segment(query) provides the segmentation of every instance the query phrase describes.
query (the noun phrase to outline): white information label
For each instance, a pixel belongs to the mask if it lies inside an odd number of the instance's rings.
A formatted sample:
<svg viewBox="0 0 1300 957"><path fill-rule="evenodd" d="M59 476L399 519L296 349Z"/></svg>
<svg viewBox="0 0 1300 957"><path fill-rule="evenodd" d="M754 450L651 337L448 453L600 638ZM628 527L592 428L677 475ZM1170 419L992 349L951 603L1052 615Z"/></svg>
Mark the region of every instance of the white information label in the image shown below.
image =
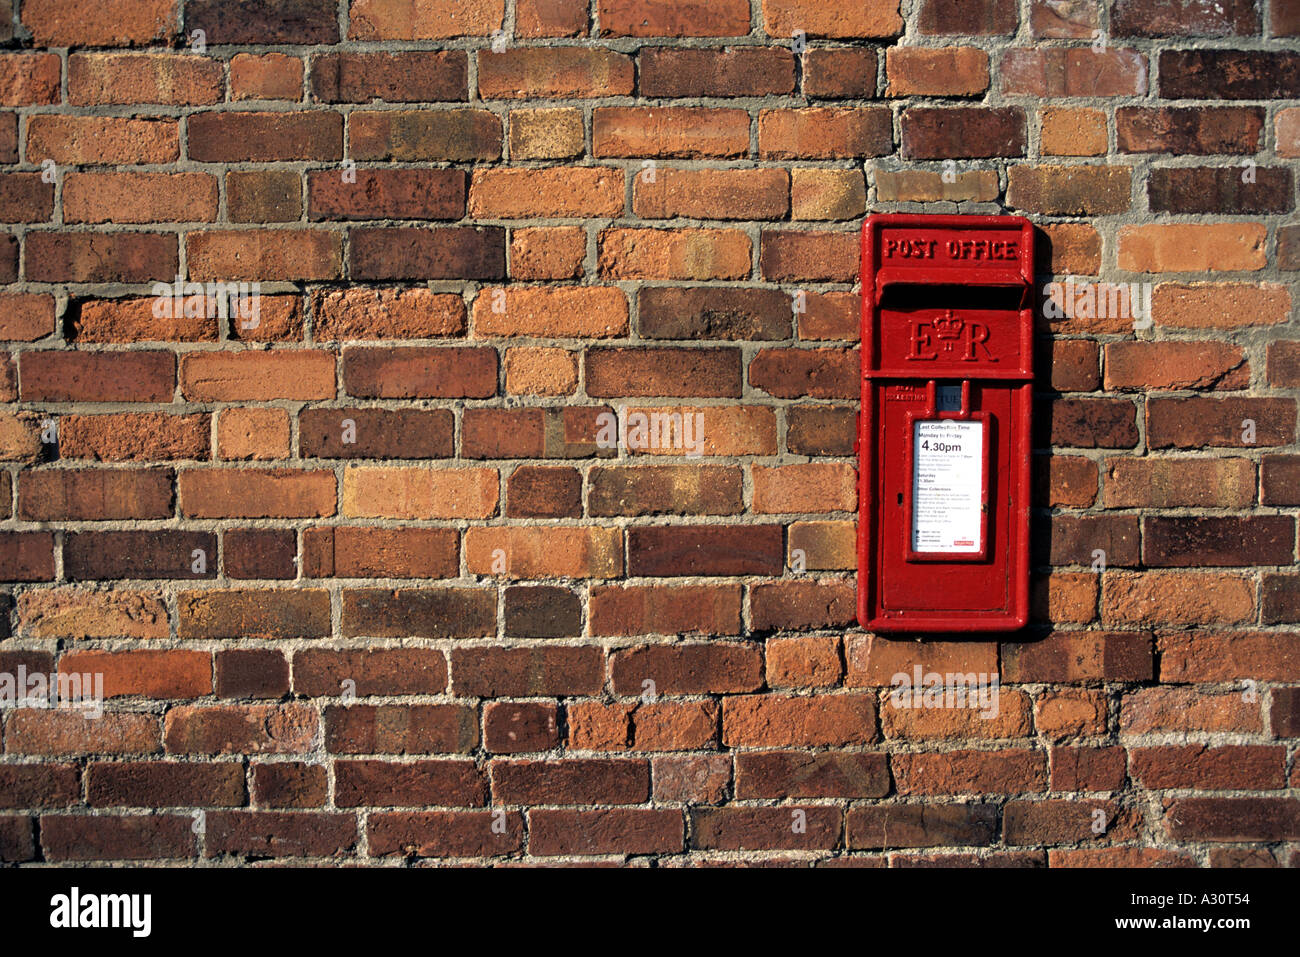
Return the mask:
<svg viewBox="0 0 1300 957"><path fill-rule="evenodd" d="M913 552L979 553L983 546L981 537L984 423L979 421L935 420L915 422L913 439L912 548Z"/></svg>

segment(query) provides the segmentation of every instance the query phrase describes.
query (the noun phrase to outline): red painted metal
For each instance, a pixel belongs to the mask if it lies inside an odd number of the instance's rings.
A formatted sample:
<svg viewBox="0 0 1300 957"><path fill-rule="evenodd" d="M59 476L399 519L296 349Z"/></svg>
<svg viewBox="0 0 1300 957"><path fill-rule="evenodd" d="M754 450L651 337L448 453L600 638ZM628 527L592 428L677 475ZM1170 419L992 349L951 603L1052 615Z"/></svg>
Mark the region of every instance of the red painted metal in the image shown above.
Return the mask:
<svg viewBox="0 0 1300 957"><path fill-rule="evenodd" d="M863 626L875 632L936 633L1015 630L1027 623L1028 607L1034 253L1032 225L1023 217L883 214L868 217L862 232L862 407L859 424L858 618ZM950 550L924 550L914 532L916 422L980 423L981 445L979 542L957 539Z"/></svg>

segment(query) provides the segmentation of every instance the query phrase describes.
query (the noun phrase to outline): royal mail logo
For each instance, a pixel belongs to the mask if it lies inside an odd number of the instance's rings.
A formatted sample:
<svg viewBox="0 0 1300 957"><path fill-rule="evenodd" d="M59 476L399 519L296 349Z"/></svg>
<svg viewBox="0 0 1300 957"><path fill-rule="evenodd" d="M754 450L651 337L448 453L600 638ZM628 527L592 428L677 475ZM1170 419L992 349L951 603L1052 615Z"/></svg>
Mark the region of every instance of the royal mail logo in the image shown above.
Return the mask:
<svg viewBox="0 0 1300 957"><path fill-rule="evenodd" d="M964 361L997 361L986 346L991 333L987 325L977 322L963 320L948 309L940 318L912 321L908 353L905 359L912 361L933 361L943 356Z"/></svg>

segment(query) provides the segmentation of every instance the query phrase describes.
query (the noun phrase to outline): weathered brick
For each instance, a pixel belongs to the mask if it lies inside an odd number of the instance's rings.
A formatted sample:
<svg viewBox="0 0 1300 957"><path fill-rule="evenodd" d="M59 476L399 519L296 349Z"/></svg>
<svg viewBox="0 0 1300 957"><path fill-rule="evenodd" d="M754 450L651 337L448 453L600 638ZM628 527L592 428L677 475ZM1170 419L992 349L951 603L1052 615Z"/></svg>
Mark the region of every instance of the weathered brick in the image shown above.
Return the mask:
<svg viewBox="0 0 1300 957"><path fill-rule="evenodd" d="M643 695L649 687L655 695L738 693L757 690L763 683L761 660L758 648L751 644L718 642L674 645L645 645L617 652L612 656L610 668L613 690L620 695Z"/></svg>
<svg viewBox="0 0 1300 957"><path fill-rule="evenodd" d="M855 849L949 846L984 846L996 842L998 827L998 809L994 804L900 804L851 808L846 817L846 846Z"/></svg>
<svg viewBox="0 0 1300 957"><path fill-rule="evenodd" d="M1259 147L1264 121L1263 111L1257 107L1121 107L1116 110L1117 145L1120 153L1159 153L1201 155L1226 154L1254 154Z"/></svg>
<svg viewBox="0 0 1300 957"><path fill-rule="evenodd" d="M326 636L330 630L330 603L328 593L319 589L215 590L181 592L178 597L178 635L183 638L259 638L270 639Z"/></svg>
<svg viewBox="0 0 1300 957"><path fill-rule="evenodd" d="M638 56L639 88L642 95L649 97L725 97L779 95L793 93L795 81L794 56L782 48L740 47L720 49L680 49L663 46L643 47Z"/></svg>
<svg viewBox="0 0 1300 957"><path fill-rule="evenodd" d="M505 278L505 231L498 227L380 228L358 228L351 230L348 268L350 276L356 280L447 279L454 278L488 280Z"/></svg>
<svg viewBox="0 0 1300 957"><path fill-rule="evenodd" d="M497 353L491 348L352 348L343 351L343 386L348 395L364 398L486 398L495 394L497 386Z"/></svg>
<svg viewBox="0 0 1300 957"><path fill-rule="evenodd" d="M504 24L505 0L419 0L414 5L408 0L356 0L351 5L348 38L354 40L424 40L468 36L487 36Z"/></svg>
<svg viewBox="0 0 1300 957"><path fill-rule="evenodd" d="M134 519L167 518L173 514L173 477L171 471L163 469L93 470L52 469L26 472L19 477L17 516L32 521L104 521Z"/></svg>
<svg viewBox="0 0 1300 957"><path fill-rule="evenodd" d="M457 694L489 698L588 695L597 693L604 684L604 652L597 646L535 646L531 647L456 649L452 652L453 687Z"/></svg>
<svg viewBox="0 0 1300 957"><path fill-rule="evenodd" d="M635 526L628 532L628 574L655 577L670 577L696 575L778 575L784 564L783 534L780 525L705 525Z"/></svg>
<svg viewBox="0 0 1300 957"><path fill-rule="evenodd" d="M630 56L601 48L567 47L522 47L501 52L481 51L477 54L479 95L485 99L580 98L628 95L632 93L634 82L634 61Z"/></svg>
<svg viewBox="0 0 1300 957"><path fill-rule="evenodd" d="M481 589L457 588L413 588L394 590L377 589L348 591L343 594L341 633L345 636L456 638L481 637L492 632L496 619L494 593Z"/></svg>
<svg viewBox="0 0 1300 957"><path fill-rule="evenodd" d="M463 162L498 159L501 155L502 135L501 120L494 114L480 108L428 111L355 111L349 116L349 143L351 156L357 161L442 162Z"/></svg>
<svg viewBox="0 0 1300 957"><path fill-rule="evenodd" d="M1018 157L1026 155L1027 134L1025 113L1021 107L985 108L970 107L956 108L908 107L901 116L901 156L908 159Z"/></svg>
<svg viewBox="0 0 1300 957"><path fill-rule="evenodd" d="M598 107L593 111L592 129L594 157L660 157L669 158L738 157L748 153L750 137L750 116L744 110L698 107Z"/></svg>
<svg viewBox="0 0 1300 957"><path fill-rule="evenodd" d="M411 102L464 101L468 99L468 57L463 51L421 52L331 53L312 59L310 77L312 93L319 101L332 103Z"/></svg>

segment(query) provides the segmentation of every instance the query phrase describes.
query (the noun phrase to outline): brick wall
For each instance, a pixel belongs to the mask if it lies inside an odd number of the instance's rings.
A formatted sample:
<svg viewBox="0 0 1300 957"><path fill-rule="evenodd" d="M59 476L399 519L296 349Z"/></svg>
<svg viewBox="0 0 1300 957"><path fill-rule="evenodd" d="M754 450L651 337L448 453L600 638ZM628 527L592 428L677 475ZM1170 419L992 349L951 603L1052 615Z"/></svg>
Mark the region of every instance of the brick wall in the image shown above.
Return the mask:
<svg viewBox="0 0 1300 957"><path fill-rule="evenodd" d="M442 860L791 861L801 864L1286 865L1300 855L1300 575L1295 574L1300 361L1291 288L1300 267L1294 164L1300 153L1300 3L1295 0L858 0L129 0L5 2L0 60L0 576L4 581L0 673L103 675L105 715L7 706L0 757L0 860ZM1018 635L902 641L869 636L854 624L859 226L866 211L1020 212L1040 226L1040 277L1055 306L1040 314L1032 626ZM894 674L1000 673L999 714L891 705ZM671 410L700 425L701 454L601 442L608 415ZM154 285L192 280L261 283L257 316L167 309ZM1150 319L1089 310L1076 297L1097 282L1152 283Z"/></svg>

